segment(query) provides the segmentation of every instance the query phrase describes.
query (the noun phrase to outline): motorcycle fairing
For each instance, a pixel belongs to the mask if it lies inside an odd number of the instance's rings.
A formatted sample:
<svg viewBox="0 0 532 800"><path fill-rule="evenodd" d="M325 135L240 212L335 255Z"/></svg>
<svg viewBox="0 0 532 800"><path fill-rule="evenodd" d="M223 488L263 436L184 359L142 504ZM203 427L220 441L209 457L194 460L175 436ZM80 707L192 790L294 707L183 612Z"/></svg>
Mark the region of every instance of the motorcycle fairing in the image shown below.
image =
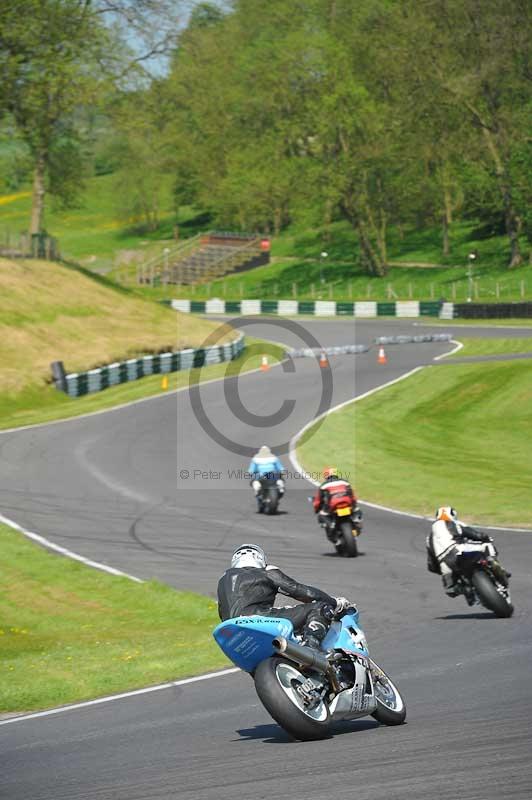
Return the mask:
<svg viewBox="0 0 532 800"><path fill-rule="evenodd" d="M347 614L343 616L341 620L332 623L322 643L322 649L327 650L337 649L342 650L358 655L368 657L369 653L363 631L359 626L359 617L358 610L352 614Z"/></svg>
<svg viewBox="0 0 532 800"><path fill-rule="evenodd" d="M354 664L355 674L355 679L354 686L344 690L334 697L329 706L331 716L335 719L353 719L370 714L377 708L377 702L374 693L373 680L368 665L356 660Z"/></svg>
<svg viewBox="0 0 532 800"><path fill-rule="evenodd" d="M273 655L274 651L272 644L273 639L279 636L295 641L292 622L284 617L274 618L257 615L233 618L220 623L213 632L213 636L220 647L236 666L247 672L252 672L262 660Z"/></svg>

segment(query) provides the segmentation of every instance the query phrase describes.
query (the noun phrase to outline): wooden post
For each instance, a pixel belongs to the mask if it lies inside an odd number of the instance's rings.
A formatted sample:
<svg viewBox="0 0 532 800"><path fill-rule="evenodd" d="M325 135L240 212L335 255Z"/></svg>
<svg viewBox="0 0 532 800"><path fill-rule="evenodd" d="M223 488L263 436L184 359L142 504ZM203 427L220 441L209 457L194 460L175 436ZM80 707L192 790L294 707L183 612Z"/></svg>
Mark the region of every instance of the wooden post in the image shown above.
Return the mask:
<svg viewBox="0 0 532 800"><path fill-rule="evenodd" d="M297 284L298 283L294 282L292 284L292 294L293 298L297 298Z"/></svg>

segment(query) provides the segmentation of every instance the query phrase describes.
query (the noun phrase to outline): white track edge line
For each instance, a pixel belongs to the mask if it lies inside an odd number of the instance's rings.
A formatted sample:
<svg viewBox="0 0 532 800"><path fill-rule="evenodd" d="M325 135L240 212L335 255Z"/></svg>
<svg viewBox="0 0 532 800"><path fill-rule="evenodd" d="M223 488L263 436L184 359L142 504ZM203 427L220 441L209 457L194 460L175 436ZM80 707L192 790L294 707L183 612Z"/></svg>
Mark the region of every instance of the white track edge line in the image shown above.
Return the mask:
<svg viewBox="0 0 532 800"><path fill-rule="evenodd" d="M463 343L455 339L451 339L450 342L458 345L454 349L450 351L437 356L432 360L437 361L449 357L464 347Z"/></svg>
<svg viewBox="0 0 532 800"><path fill-rule="evenodd" d="M71 559L84 563L85 565L108 573L120 577L125 577L138 583L145 583L142 579L117 569L96 561L89 559L52 542L39 534L35 533L24 528L14 521L6 517L0 513L0 522L23 534L25 536L45 547Z"/></svg>
<svg viewBox="0 0 532 800"><path fill-rule="evenodd" d="M296 454L297 442L308 429L330 414L380 391L409 377L419 371L426 368L426 366L419 366L395 379L372 389L360 395L341 403L308 422L303 428L292 437L289 443L289 458L296 471L302 475L308 482L317 487L321 483L311 478L299 462ZM403 511L390 507L359 499L361 504L369 507L409 518L432 521L431 517ZM481 525L483 529L496 531L526 533L532 533L532 529L522 528L511 528Z"/></svg>
<svg viewBox="0 0 532 800"><path fill-rule="evenodd" d="M37 718L61 713L69 711L92 706L126 698L154 692L227 675L240 672L240 668L231 668L194 677L173 681L158 685L113 695L102 697L96 699L54 708L43 711L19 715L4 720L0 720L0 726Z"/></svg>

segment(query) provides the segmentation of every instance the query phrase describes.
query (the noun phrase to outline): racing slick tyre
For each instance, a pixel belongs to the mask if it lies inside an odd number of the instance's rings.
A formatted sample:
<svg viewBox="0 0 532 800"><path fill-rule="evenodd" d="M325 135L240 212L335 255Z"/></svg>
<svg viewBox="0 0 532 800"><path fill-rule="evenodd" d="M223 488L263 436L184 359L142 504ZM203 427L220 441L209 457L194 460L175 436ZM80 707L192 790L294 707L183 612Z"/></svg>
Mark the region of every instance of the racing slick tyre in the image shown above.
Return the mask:
<svg viewBox="0 0 532 800"><path fill-rule="evenodd" d="M297 664L282 658L274 656L262 661L255 670L254 680L257 693L266 710L283 729L295 739L306 741L327 738L330 719L328 704L318 696L309 703L307 687L308 677L303 674ZM316 675L316 684L320 682L320 677Z"/></svg>
<svg viewBox="0 0 532 800"><path fill-rule="evenodd" d="M266 494L265 503L265 507L266 513L271 515L276 513L279 499L279 497L277 489L273 487L269 487Z"/></svg>
<svg viewBox="0 0 532 800"><path fill-rule="evenodd" d="M353 533L353 527L351 521L345 521L341 523L341 539L338 550L340 554L349 557L358 557L358 548L356 539Z"/></svg>
<svg viewBox="0 0 532 800"><path fill-rule="evenodd" d="M406 717L406 706L399 691L385 672L377 665L371 661L371 669L374 685L375 696L377 703L377 709L371 714L375 719L381 723L390 726L404 724Z"/></svg>
<svg viewBox="0 0 532 800"><path fill-rule="evenodd" d="M513 613L513 605L498 591L491 578L482 569L477 569L472 574L471 579L481 603L486 608L494 613L497 617L504 618L509 618Z"/></svg>

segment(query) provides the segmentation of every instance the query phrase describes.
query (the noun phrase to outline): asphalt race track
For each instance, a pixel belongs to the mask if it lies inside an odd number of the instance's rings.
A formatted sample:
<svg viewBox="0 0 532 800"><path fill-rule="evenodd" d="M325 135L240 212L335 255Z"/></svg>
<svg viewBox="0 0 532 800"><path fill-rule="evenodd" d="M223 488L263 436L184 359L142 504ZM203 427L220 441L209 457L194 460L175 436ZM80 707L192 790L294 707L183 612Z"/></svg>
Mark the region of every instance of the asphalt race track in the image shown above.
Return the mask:
<svg viewBox="0 0 532 800"><path fill-rule="evenodd" d="M449 350L452 344L425 344L387 346L388 365L376 365L376 348L362 355L331 357L331 370L321 370L313 359L301 359L272 369L202 386L198 397L184 391L100 415L0 435L0 512L68 549L143 578L156 577L172 585L212 595L235 546L246 540L263 544L273 563L300 579L356 601L372 654L398 684L408 704L408 725L388 729L369 718L336 725L332 739L309 743L293 743L262 709L248 675L236 673L147 694L0 726L0 797L9 800L149 799L226 800L256 798L304 800L459 798L465 800L531 797L532 635L532 534L502 531L495 536L505 565L512 571L511 593L517 611L510 620L498 620L489 612L443 596L439 578L426 572L424 546L427 522L366 507L360 559L338 559L315 522L307 499L313 488L296 474L290 477L278 517L257 516L247 481L237 475L249 465L249 454L264 442L275 448L290 471L285 443L318 412L321 391L330 407L397 377ZM378 335L431 332L409 321L297 321L289 331L277 320L252 322L243 331L298 347L311 333L321 346L370 342ZM451 325L433 330L465 335L532 336L532 329L459 329ZM452 498L438 498L438 504L452 503Z"/></svg>

